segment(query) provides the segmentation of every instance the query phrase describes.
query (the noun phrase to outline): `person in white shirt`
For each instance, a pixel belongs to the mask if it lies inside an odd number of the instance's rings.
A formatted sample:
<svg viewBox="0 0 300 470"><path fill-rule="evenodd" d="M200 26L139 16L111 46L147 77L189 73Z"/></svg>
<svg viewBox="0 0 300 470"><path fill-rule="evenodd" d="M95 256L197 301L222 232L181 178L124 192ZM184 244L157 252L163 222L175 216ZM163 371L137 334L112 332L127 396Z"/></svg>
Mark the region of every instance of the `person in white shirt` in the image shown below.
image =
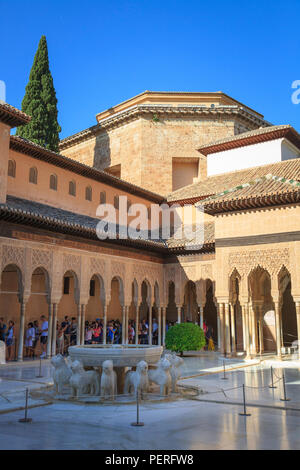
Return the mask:
<svg viewBox="0 0 300 470"><path fill-rule="evenodd" d="M32 357L33 355L33 344L35 337L35 330L32 322L28 322L28 327L26 331L25 339L26 357Z"/></svg>
<svg viewBox="0 0 300 470"><path fill-rule="evenodd" d="M42 353L40 357L42 358L46 357L46 349L48 337L48 321L47 321L45 316L43 315L42 314L41 319L42 322L40 340L42 349Z"/></svg>

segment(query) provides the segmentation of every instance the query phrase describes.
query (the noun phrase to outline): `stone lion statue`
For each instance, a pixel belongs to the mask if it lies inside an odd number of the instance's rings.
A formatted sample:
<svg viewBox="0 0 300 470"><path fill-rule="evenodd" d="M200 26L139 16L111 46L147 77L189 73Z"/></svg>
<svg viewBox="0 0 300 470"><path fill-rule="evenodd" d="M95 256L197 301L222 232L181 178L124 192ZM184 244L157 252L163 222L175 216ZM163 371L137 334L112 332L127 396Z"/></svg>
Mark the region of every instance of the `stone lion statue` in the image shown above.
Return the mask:
<svg viewBox="0 0 300 470"><path fill-rule="evenodd" d="M100 382L99 373L94 370L90 370L88 371L84 370L82 363L76 360L71 364L71 368L72 374L70 380L70 384L72 392L72 396L77 398L85 394L99 395L100 389Z"/></svg>
<svg viewBox="0 0 300 470"><path fill-rule="evenodd" d="M135 371L128 371L125 376L124 394L131 393L133 389L136 395L138 390L141 394L142 399L147 392L149 387L148 372L148 364L144 361L140 361L137 366Z"/></svg>
<svg viewBox="0 0 300 470"><path fill-rule="evenodd" d="M117 393L117 377L116 373L113 369L113 361L109 360L107 360L103 362L102 367L102 372L100 386L100 392L101 398L109 398L113 400L114 400L115 396Z"/></svg>
<svg viewBox="0 0 300 470"><path fill-rule="evenodd" d="M51 363L54 368L53 374L53 378L54 384L56 391L57 394L61 394L63 389L63 386L69 384L70 378L72 374L70 367L66 364L64 357L60 354L59 354L51 358Z"/></svg>
<svg viewBox="0 0 300 470"><path fill-rule="evenodd" d="M167 396L171 392L172 380L170 372L171 367L171 363L166 358L162 358L158 363L156 369L151 369L148 374L150 383L152 382L160 386L160 396Z"/></svg>
<svg viewBox="0 0 300 470"><path fill-rule="evenodd" d="M171 365L170 372L172 383L172 393L176 392L178 379L181 377L181 371L180 366L183 365L184 361L182 357L177 356L175 352L171 353L173 354L165 354L164 357L166 359L170 362Z"/></svg>

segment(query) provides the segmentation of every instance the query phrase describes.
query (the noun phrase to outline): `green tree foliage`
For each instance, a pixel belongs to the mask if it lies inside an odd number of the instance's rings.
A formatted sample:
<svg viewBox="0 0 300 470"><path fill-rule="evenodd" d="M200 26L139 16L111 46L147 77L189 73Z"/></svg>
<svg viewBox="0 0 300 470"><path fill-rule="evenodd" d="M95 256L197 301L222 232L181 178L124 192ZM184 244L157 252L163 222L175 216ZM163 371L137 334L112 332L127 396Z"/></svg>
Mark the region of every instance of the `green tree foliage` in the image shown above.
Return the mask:
<svg viewBox="0 0 300 470"><path fill-rule="evenodd" d="M31 116L31 121L27 124L17 128L17 135L32 141L48 149L58 152L59 136L61 129L58 123L57 116L57 100L52 77L49 67L48 51L46 37L42 36L40 40L37 52L36 52L28 83L26 87L26 91L22 103L22 111Z"/></svg>
<svg viewBox="0 0 300 470"><path fill-rule="evenodd" d="M178 352L182 354L184 350L185 351L200 350L205 346L205 338L203 330L197 325L193 323L180 323L173 326L167 331L165 344L167 349Z"/></svg>

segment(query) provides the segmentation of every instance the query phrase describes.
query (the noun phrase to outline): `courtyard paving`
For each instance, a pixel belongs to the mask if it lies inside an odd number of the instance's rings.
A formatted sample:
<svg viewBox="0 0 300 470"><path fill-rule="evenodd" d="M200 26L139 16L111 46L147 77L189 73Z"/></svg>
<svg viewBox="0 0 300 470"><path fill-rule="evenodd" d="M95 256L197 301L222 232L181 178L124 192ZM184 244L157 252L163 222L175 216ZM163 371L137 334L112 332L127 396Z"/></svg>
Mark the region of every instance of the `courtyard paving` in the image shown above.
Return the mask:
<svg viewBox="0 0 300 470"><path fill-rule="evenodd" d="M39 361L8 364L0 367L0 449L105 449L109 450L128 449L184 449L300 449L300 361L288 361L280 362L271 360L246 362L240 359L225 360L226 374L227 380L223 380L223 360L217 353L202 353L184 358L183 377L179 385L199 391L198 396L183 397L172 401L152 402L143 402L141 406L141 418L145 423L144 428L135 428L129 425L135 418L135 404L109 404L101 405L58 402L48 404L42 399L31 397L29 415L33 420L30 424L19 423L18 419L24 416L23 408L26 388L37 390L52 384L50 361L42 361L42 377L36 377L39 373ZM243 417L238 414L242 411L242 384L246 384L246 396L250 417ZM286 378L286 392L291 401L283 402L282 371ZM274 369L274 381L277 389L269 389L271 380L270 371L271 364Z"/></svg>

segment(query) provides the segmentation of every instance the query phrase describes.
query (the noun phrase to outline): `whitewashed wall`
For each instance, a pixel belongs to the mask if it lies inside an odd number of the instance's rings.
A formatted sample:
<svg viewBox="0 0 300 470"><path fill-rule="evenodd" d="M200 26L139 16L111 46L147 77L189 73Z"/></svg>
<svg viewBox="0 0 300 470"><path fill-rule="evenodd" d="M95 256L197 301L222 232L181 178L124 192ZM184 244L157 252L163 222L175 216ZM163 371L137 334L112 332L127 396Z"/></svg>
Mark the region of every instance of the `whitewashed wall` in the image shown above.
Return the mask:
<svg viewBox="0 0 300 470"><path fill-rule="evenodd" d="M298 157L300 156L300 151L284 138L275 140L238 148L222 152L211 154L207 156L207 176L230 172L234 171L281 161Z"/></svg>

